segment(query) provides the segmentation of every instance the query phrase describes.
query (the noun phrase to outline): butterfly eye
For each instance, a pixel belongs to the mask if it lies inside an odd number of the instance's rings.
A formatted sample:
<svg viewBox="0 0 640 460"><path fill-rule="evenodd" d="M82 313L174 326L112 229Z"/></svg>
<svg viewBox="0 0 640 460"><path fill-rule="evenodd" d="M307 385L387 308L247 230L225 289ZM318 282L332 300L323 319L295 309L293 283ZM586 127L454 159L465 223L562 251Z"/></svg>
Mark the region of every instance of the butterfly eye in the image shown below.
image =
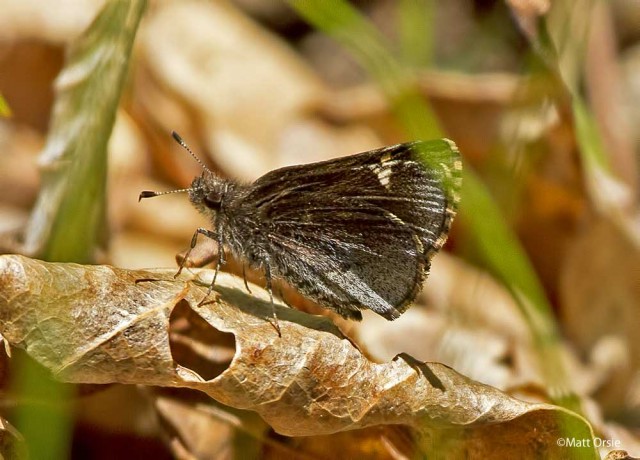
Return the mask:
<svg viewBox="0 0 640 460"><path fill-rule="evenodd" d="M210 193L204 197L204 204L209 208L213 210L218 211L221 207L222 199L220 195L216 193Z"/></svg>

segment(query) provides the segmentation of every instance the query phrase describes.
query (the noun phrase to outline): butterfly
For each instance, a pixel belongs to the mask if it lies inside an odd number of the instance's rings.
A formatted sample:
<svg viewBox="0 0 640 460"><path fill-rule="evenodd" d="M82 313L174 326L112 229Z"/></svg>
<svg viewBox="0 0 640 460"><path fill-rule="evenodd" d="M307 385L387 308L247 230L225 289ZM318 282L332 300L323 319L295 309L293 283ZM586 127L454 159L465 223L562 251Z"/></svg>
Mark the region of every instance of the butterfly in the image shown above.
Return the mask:
<svg viewBox="0 0 640 460"><path fill-rule="evenodd" d="M276 169L248 184L222 178L207 168L190 149L177 133L172 135L203 167L203 173L194 179L189 188L164 192L142 191L139 199L179 192L188 192L191 203L211 221L211 228L198 228L191 239L191 250L195 247L199 234L217 241L218 248L215 275L225 263L227 250L251 266L264 271L267 291L272 295L272 279L281 278L308 298L346 318L361 321L361 311L369 309L389 320L397 319L414 300L429 272L431 259L445 243L460 200L462 162L455 144L447 139L403 143L331 160ZM179 267L181 271L188 254ZM215 276L208 293L215 284Z"/></svg>

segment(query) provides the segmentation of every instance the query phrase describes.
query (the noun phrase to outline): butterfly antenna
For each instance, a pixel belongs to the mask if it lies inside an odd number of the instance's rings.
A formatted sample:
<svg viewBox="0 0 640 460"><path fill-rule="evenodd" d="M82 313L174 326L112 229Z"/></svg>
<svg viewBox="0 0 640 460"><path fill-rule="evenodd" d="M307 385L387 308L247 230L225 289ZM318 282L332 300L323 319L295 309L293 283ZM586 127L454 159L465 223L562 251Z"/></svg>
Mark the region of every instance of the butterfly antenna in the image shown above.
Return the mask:
<svg viewBox="0 0 640 460"><path fill-rule="evenodd" d="M142 191L139 196L139 202L144 198L148 198L153 197L170 194L177 193L182 193L189 192L193 190L193 188L185 188L183 189L179 189L167 191L160 192L152 191Z"/></svg>
<svg viewBox="0 0 640 460"><path fill-rule="evenodd" d="M184 149L188 151L193 158L202 166L204 170L210 173L212 173L212 172L204 163L199 157L194 154L194 153L186 143L181 137L179 134L174 131L172 131L172 136L177 143L181 145Z"/></svg>

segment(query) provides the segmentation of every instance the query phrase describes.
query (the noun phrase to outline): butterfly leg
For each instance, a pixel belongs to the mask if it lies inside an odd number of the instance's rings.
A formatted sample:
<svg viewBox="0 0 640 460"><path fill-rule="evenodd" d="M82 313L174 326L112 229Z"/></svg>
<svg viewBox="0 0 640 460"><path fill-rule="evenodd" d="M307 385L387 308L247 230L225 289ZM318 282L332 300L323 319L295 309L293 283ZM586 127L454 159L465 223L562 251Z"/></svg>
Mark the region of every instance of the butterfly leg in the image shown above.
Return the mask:
<svg viewBox="0 0 640 460"><path fill-rule="evenodd" d="M181 273L187 260L188 260L191 252L195 247L197 242L197 238L199 234L202 234L209 238L216 240L221 248L219 239L217 235L213 232L207 229L201 227L196 230L193 235L191 241L190 247L189 249L180 263L179 268L177 272L174 276L176 279Z"/></svg>
<svg viewBox="0 0 640 460"><path fill-rule="evenodd" d="M244 263L243 264L242 269L242 273L243 277L244 285L249 294L252 294L252 292L249 287L248 284L246 276L246 267Z"/></svg>
<svg viewBox="0 0 640 460"><path fill-rule="evenodd" d="M221 267L226 261L224 257L224 251L221 245L219 251L219 256L217 260L213 278L204 297L202 299L198 304L198 306L202 306L210 296L214 288L216 281L217 277Z"/></svg>
<svg viewBox="0 0 640 460"><path fill-rule="evenodd" d="M211 294L215 285L221 266L226 263L226 259L224 249L223 241L221 236L221 232L214 233L205 229L206 231L205 235L211 238L216 240L218 247L218 255L215 269L213 278L211 283L205 295L198 305L199 306L205 303L205 302Z"/></svg>
<svg viewBox="0 0 640 460"><path fill-rule="evenodd" d="M268 291L270 299L272 310L273 322L271 323L276 330L279 337L282 337L281 331L278 320L273 299L272 284L271 271L270 266L269 259L267 259L265 264L265 268L266 290Z"/></svg>
<svg viewBox="0 0 640 460"><path fill-rule="evenodd" d="M197 306L201 306L211 294L213 290L221 266L226 262L223 243L219 232L217 233L201 227L194 232L192 237L190 247L181 262L178 270L174 277L177 278L183 270L185 264L188 259L191 252L195 247L197 243L197 238L199 234L201 234L207 237L215 240L218 244L218 256L213 279L208 289L206 294Z"/></svg>

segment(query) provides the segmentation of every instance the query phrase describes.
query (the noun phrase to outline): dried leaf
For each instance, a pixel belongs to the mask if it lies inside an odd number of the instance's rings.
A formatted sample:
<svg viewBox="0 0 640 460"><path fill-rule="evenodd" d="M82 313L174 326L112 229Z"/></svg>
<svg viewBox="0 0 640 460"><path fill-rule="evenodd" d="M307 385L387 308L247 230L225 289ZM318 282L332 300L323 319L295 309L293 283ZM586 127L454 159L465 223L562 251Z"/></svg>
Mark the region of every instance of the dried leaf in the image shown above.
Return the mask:
<svg viewBox="0 0 640 460"><path fill-rule="evenodd" d="M273 153L276 149L281 131L324 97L326 91L322 83L306 64L277 38L247 18L229 2L163 2L150 12L140 37L141 58L147 62L149 69L162 84L172 90L197 113L203 136L210 151L221 154L215 158L219 165L234 177L252 180L282 164ZM148 118L155 119L161 113L154 104L149 110ZM232 94L242 96L237 98L228 98ZM141 91L148 92L147 87L140 87Z"/></svg>
<svg viewBox="0 0 640 460"><path fill-rule="evenodd" d="M546 404L532 404L516 400L489 386L477 383L438 363L421 363L406 355L398 355L392 362L377 364L370 361L325 318L312 316L277 305L276 309L283 337L279 337L269 320L272 310L265 292L251 296L241 291L242 280L222 275L216 289L215 300L198 305L206 290L201 277L172 278L173 271L133 271L104 266L46 263L19 256L1 256L0 261L0 332L12 345L22 347L61 380L79 383L123 383L195 388L232 407L257 411L277 432L291 436L319 435L383 424L405 424L420 429L432 445L450 443L450 437L443 435L442 428L458 434L455 445L492 445L495 432L509 440L503 447L521 455L524 449L558 459L567 452L555 442L567 428L589 440L592 431L584 419L564 409ZM178 349L170 335L170 328L189 338L192 346ZM224 350L235 345L235 357L228 363L225 353L207 353L206 350ZM203 366L202 359L216 367Z"/></svg>
<svg viewBox="0 0 640 460"><path fill-rule="evenodd" d="M25 0L19 2L3 1L0 10L0 22L6 25L0 33L1 38L8 41L27 37L32 41L42 41L56 43L65 43L79 35L83 31L104 5L104 1L96 0L87 0L59 3L56 8L49 8L39 0Z"/></svg>
<svg viewBox="0 0 640 460"><path fill-rule="evenodd" d="M251 412L235 410L213 402L208 404L201 401L190 401L188 397L179 398L160 395L154 401L159 414L169 428L171 438L179 440L181 446L196 458L256 458L261 448L262 441L268 441L267 437L268 427L257 415Z"/></svg>
<svg viewBox="0 0 640 460"><path fill-rule="evenodd" d="M640 377L640 343L637 339L637 326L640 322L640 284L637 277L640 272L640 247L632 222L614 222L607 218L598 218L574 241L566 257L561 280L562 318L566 333L578 349L584 354L594 353L594 361L607 365L605 379L596 396L606 412L639 411L637 386L632 383ZM618 343L619 347L602 347L608 342ZM596 350L609 350L599 359Z"/></svg>
<svg viewBox="0 0 640 460"><path fill-rule="evenodd" d="M633 457L629 455L626 451L622 450L616 450L609 452L605 458L605 460L637 460L637 457Z"/></svg>

